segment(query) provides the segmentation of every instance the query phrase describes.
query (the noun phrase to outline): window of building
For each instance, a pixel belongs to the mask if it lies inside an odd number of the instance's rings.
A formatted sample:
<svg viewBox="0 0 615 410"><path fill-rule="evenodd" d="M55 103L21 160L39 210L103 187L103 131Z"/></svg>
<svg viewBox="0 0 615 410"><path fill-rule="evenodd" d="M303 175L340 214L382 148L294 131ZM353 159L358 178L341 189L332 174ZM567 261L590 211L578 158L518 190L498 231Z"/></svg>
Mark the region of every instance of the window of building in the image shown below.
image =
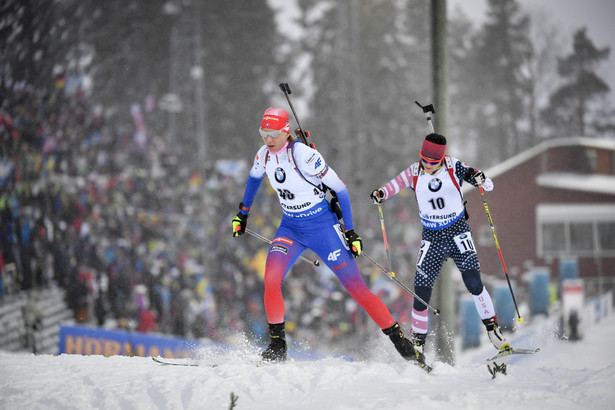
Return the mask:
<svg viewBox="0 0 615 410"><path fill-rule="evenodd" d="M572 222L569 224L570 234L570 241L571 249L576 249L584 251L590 251L594 248L593 239L593 223L583 222Z"/></svg>
<svg viewBox="0 0 615 410"><path fill-rule="evenodd" d="M566 250L565 230L565 226L563 224L553 223L545 223L542 228L543 242L543 246L545 251L550 252L555 252L562 251L562 252Z"/></svg>
<svg viewBox="0 0 615 410"><path fill-rule="evenodd" d="M597 150L593 149L586 149L585 152L591 172L595 172L597 168L597 157L598 155Z"/></svg>
<svg viewBox="0 0 615 410"><path fill-rule="evenodd" d="M608 251L615 251L615 222L608 222L606 223L602 223L598 225L598 233L600 244L601 249Z"/></svg>
<svg viewBox="0 0 615 410"><path fill-rule="evenodd" d="M536 218L537 252L539 256L560 256L567 255L576 256L611 257L615 256L615 204L539 204L536 210Z"/></svg>

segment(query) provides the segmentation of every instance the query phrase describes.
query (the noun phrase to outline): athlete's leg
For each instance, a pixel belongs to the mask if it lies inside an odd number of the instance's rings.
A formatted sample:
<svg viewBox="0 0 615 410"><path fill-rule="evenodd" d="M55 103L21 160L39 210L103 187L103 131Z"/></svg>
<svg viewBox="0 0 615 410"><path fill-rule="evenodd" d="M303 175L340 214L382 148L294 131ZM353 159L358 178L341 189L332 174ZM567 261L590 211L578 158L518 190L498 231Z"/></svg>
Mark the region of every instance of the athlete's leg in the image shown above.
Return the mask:
<svg viewBox="0 0 615 410"><path fill-rule="evenodd" d="M502 334L499 327L494 305L490 295L482 282L480 274L480 265L474 244L472 238L472 233L468 225L464 230L453 238L455 242L455 250L451 256L462 274L462 278L466 287L473 297L476 309L487 330L489 338L496 349L503 350L510 348L510 344Z"/></svg>
<svg viewBox="0 0 615 410"><path fill-rule="evenodd" d="M482 282L480 272L480 266L471 231L468 225L460 225L460 232L453 237L454 243L454 251L451 253L451 257L462 274L463 281L466 287L473 297L477 311L481 319L486 319L495 316L495 312L492 300L488 292Z"/></svg>
<svg viewBox="0 0 615 410"><path fill-rule="evenodd" d="M422 367L426 366L423 354L415 350L412 344L405 336L400 326L393 318L385 304L368 288L363 279L354 258L348 248L336 218L331 213L331 217L320 218L317 232L312 231L309 236L309 246L327 265L336 275L344 287L358 304L365 310L370 317L382 330L389 338L401 356L407 360L415 361Z"/></svg>
<svg viewBox="0 0 615 410"><path fill-rule="evenodd" d="M336 274L341 283L353 298L368 314L381 329L387 329L396 323L390 312L382 300L371 291L365 283L361 275L358 267L351 254L346 267L336 272Z"/></svg>
<svg viewBox="0 0 615 410"><path fill-rule="evenodd" d="M285 311L282 290L282 283L285 276L292 265L306 248L298 242L294 234L282 224L278 229L270 247L266 263L264 281L265 288L264 299L264 303L268 321L269 324L279 324L284 322L284 317Z"/></svg>
<svg viewBox="0 0 615 410"><path fill-rule="evenodd" d="M427 307L423 302L419 301L419 298L428 303L429 303L435 282L438 275L446 258L446 247L437 239L437 233L428 231L423 231L423 238L417 259L416 270L414 285L415 292L418 297L414 298L412 314L412 330L413 334L412 339L415 345L422 347L424 343L428 329L428 312Z"/></svg>
<svg viewBox="0 0 615 410"><path fill-rule="evenodd" d="M317 236L313 235L310 241L310 247L325 263L336 275L344 287L354 299L368 314L381 329L386 329L394 325L395 321L384 303L368 288L363 279L354 258L348 249L345 242L339 226L335 221L327 220L330 222L321 225Z"/></svg>

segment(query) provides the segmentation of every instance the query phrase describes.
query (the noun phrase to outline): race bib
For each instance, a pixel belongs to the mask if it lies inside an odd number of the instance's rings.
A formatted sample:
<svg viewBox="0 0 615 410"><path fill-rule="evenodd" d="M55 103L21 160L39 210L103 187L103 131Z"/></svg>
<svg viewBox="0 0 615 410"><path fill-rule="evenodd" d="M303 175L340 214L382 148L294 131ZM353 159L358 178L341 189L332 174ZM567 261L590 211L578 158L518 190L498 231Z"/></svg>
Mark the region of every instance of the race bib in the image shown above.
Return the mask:
<svg viewBox="0 0 615 410"><path fill-rule="evenodd" d="M428 241L422 240L421 242L421 246L419 252L419 254L417 260L417 266L421 266L422 262L424 259L427 253L431 243Z"/></svg>
<svg viewBox="0 0 615 410"><path fill-rule="evenodd" d="M459 250L462 254L468 252L476 252L471 233L470 231L463 233L454 237L454 240Z"/></svg>
<svg viewBox="0 0 615 410"><path fill-rule="evenodd" d="M333 227L338 235L342 243L346 250L350 250L350 249L347 243L345 235L342 230L340 224L334 224Z"/></svg>

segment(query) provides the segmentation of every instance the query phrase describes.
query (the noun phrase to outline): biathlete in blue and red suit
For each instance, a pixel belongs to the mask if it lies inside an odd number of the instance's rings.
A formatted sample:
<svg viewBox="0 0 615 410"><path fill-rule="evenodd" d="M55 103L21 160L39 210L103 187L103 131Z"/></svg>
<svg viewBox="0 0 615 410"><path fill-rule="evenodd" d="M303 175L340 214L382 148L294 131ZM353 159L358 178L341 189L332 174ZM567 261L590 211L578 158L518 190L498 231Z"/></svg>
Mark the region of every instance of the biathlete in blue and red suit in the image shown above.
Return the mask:
<svg viewBox="0 0 615 410"><path fill-rule="evenodd" d="M283 108L271 107L264 112L259 131L265 143L258 151L248 177L239 213L233 218L233 236L242 235L245 231L250 208L265 175L278 196L283 213L280 225L271 244L267 258L264 278L265 286L264 302L269 326L270 344L262 353L263 360L284 361L287 357L287 346L285 338L285 309L281 286L287 273L303 251L309 248L319 256L338 278L344 287L392 341L398 351L405 359L414 361L424 367L423 357L405 336L385 305L366 285L354 259L362 253L362 240L354 231L350 199L347 187L318 151L294 139L290 133L289 115ZM336 193L346 229L344 233L326 197L323 184Z"/></svg>
<svg viewBox="0 0 615 410"><path fill-rule="evenodd" d="M461 188L464 181L476 186L481 185L485 191L491 191L494 186L492 180L485 177L483 172L470 167L456 158L445 155L446 145L446 137L433 133L426 136L419 154L420 160L412 164L384 186L373 191L369 198L377 204L397 194L406 187L413 190L418 204L420 217L423 227L421 245L417 259L414 285L416 294L428 304L433 287L445 260L450 257L455 263L461 273L464 284L473 297L477 311L486 327L489 338L497 350L510 350L510 345L500 331L493 303L489 293L482 282L479 261L472 237L472 231L466 220L465 208ZM412 343L423 352L426 335L428 331L428 315L427 306L415 298L412 313Z"/></svg>

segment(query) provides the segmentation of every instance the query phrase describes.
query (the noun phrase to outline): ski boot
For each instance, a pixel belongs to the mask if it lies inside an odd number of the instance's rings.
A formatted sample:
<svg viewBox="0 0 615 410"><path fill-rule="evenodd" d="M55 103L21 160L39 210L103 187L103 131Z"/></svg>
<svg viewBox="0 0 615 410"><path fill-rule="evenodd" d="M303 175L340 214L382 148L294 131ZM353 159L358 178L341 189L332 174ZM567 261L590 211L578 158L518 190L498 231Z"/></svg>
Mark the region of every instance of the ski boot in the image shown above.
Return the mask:
<svg viewBox="0 0 615 410"><path fill-rule="evenodd" d="M511 349L511 345L502 334L498 324L497 316L495 316L490 318L481 320L486 327L489 339L497 350L504 351Z"/></svg>
<svg viewBox="0 0 615 410"><path fill-rule="evenodd" d="M396 349L404 359L415 362L420 367L428 371L432 370L425 362L425 357L419 350L414 347L412 342L405 337L398 323L396 323L387 329L383 329L383 333L388 336L393 343Z"/></svg>
<svg viewBox="0 0 615 410"><path fill-rule="evenodd" d="M261 356L264 361L277 362L287 361L287 346L285 338L285 323L283 322L279 324L269 324L269 333L271 340L269 345L261 354Z"/></svg>
<svg viewBox="0 0 615 410"><path fill-rule="evenodd" d="M420 353L424 353L424 347L426 339L427 334L425 333L419 333L412 331L411 334L410 340L414 347L416 351L417 349Z"/></svg>

